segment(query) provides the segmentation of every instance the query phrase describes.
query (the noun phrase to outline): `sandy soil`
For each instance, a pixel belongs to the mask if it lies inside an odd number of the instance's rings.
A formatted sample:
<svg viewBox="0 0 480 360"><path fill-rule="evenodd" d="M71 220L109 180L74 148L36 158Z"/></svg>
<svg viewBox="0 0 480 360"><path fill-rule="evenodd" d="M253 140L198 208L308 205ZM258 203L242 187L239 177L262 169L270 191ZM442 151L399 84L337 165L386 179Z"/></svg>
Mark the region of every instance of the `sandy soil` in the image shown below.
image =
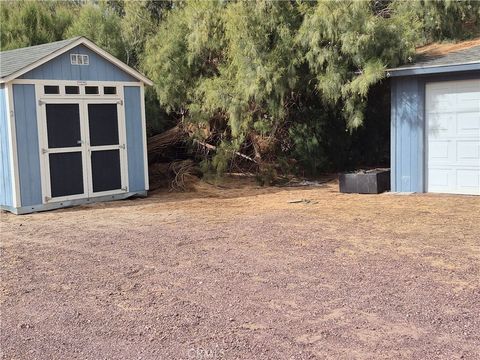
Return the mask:
<svg viewBox="0 0 480 360"><path fill-rule="evenodd" d="M246 183L219 187L200 183L197 192L185 194L157 193L148 198L94 205L25 216L1 214L1 355L3 359L376 359L479 359L480 353L480 198L467 196L399 195L350 195L338 193L335 182L322 187L296 188L259 188ZM290 203L301 198L308 201Z"/></svg>

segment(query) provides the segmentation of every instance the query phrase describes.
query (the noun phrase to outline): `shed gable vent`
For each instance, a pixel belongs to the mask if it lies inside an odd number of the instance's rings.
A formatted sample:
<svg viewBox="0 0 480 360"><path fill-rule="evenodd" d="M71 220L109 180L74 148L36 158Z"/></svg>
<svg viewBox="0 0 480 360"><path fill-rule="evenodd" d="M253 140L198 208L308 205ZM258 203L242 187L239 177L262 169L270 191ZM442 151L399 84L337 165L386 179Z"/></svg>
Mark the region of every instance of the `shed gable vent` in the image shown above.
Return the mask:
<svg viewBox="0 0 480 360"><path fill-rule="evenodd" d="M78 54L70 54L71 64L74 65L89 65L89 57L88 55Z"/></svg>

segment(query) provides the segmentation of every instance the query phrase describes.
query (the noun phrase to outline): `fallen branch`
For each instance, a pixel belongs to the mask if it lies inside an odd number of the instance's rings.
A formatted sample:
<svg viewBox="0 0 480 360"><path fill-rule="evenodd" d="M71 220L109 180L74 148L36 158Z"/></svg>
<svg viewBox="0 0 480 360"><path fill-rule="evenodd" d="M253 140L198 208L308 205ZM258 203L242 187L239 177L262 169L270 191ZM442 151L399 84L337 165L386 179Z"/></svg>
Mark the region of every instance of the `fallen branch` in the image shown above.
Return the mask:
<svg viewBox="0 0 480 360"><path fill-rule="evenodd" d="M217 148L216 146L200 141L196 139L193 139L193 142L206 148L210 150L216 150ZM250 161L254 163L256 163L258 162L254 159L246 155L236 151L230 151L234 154Z"/></svg>
<svg viewBox="0 0 480 360"><path fill-rule="evenodd" d="M170 129L169 129L162 133L153 136L148 139L148 155L155 155L172 146L180 143L184 141L188 138L188 134L181 126L176 126Z"/></svg>

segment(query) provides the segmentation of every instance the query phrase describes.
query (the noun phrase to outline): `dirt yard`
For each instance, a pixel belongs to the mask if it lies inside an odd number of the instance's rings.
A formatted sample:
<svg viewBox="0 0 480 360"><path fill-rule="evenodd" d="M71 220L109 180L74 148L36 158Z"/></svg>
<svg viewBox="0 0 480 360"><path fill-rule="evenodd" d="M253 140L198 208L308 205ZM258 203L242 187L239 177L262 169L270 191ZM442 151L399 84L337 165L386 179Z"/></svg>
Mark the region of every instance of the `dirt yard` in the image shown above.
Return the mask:
<svg viewBox="0 0 480 360"><path fill-rule="evenodd" d="M480 359L480 198L471 196L395 195L349 195L337 193L337 184L331 183L323 187L293 188L258 188L250 184L215 186L200 183L197 192L183 194L157 193L148 198L93 205L26 216L1 215L1 353L3 359L406 359Z"/></svg>

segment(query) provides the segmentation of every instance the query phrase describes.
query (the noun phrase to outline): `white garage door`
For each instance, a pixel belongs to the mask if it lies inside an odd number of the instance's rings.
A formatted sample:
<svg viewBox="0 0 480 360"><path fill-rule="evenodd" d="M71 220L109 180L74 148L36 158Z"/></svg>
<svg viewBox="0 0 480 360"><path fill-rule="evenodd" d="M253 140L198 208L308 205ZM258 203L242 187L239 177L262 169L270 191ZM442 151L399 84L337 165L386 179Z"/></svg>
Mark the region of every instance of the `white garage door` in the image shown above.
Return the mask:
<svg viewBox="0 0 480 360"><path fill-rule="evenodd" d="M427 84L426 89L427 158L426 164L427 168L427 192L470 194L480 195L480 79L474 80L440 82Z"/></svg>

